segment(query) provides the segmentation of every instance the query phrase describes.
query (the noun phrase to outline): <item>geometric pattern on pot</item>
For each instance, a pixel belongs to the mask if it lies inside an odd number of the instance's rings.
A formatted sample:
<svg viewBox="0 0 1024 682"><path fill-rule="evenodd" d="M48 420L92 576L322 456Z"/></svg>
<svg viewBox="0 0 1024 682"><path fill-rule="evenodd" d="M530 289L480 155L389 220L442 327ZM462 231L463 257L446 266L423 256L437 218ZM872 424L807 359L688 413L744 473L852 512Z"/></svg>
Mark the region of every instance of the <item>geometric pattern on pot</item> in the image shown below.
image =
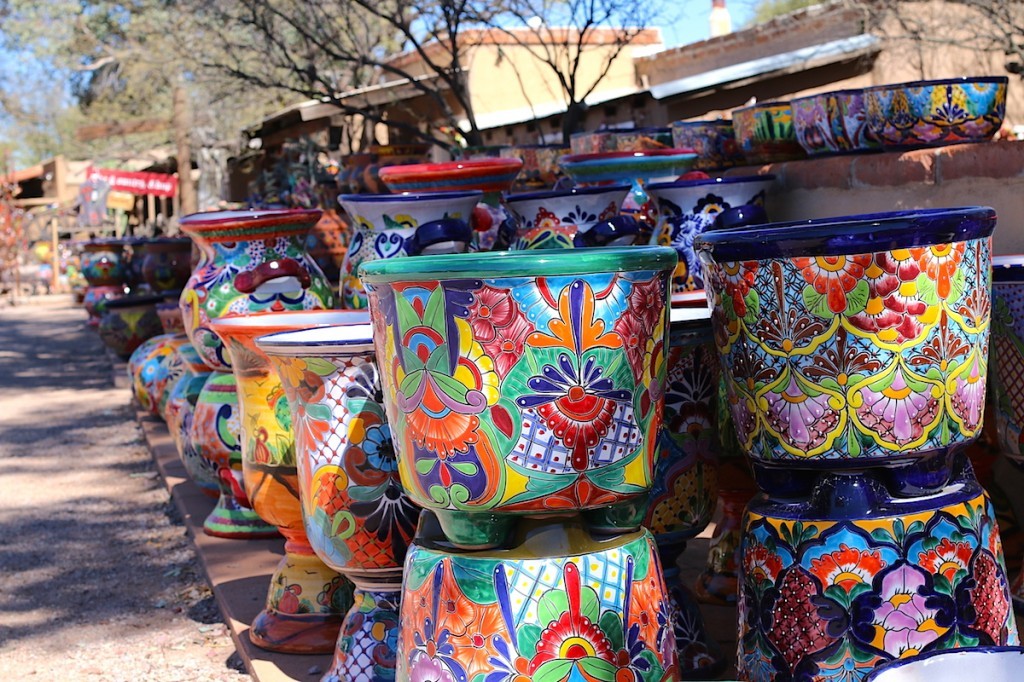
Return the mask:
<svg viewBox="0 0 1024 682"><path fill-rule="evenodd" d="M420 505L440 510L552 512L600 507L644 494L651 487L663 401L667 279L676 262L674 250L658 247L588 249L585 253L553 250L543 257L527 252L422 257L363 265L362 275L368 291L376 347L382 366L385 399L406 491Z"/></svg>
<svg viewBox="0 0 1024 682"><path fill-rule="evenodd" d="M319 210L264 210L260 211L229 211L195 214L181 219L182 230L192 238L200 249L200 259L180 297L180 306L190 341L211 368L228 372L231 367L223 343L209 327L209 320L224 316L246 315L268 311L331 309L334 303L334 295L327 279L305 249L306 235L322 214Z"/></svg>
<svg viewBox="0 0 1024 682"><path fill-rule="evenodd" d="M739 677L755 681L810 679L826 682L859 680L876 665L932 650L1019 643L993 505L975 481L963 481L924 501L902 501L868 513L872 518L825 521L787 512L788 505L752 502L745 519L739 607Z"/></svg>
<svg viewBox="0 0 1024 682"><path fill-rule="evenodd" d="M459 556L413 544L407 557L399 642L398 679L489 682L587 680L659 681L679 678L668 596L654 542L645 530L613 546L562 558L499 558L482 552Z"/></svg>
<svg viewBox="0 0 1024 682"><path fill-rule="evenodd" d="M989 343L991 233L996 219L992 209L970 208L887 214L709 232L698 242L714 305L713 321L732 415L741 445L755 460L855 460L858 467L869 459L901 460L970 443L982 426ZM889 250L873 251L863 248L871 243L891 246Z"/></svg>
<svg viewBox="0 0 1024 682"><path fill-rule="evenodd" d="M994 404L999 445L1004 453L1017 463L1024 459L1024 388L1024 259L1020 256L998 256L993 259L992 359L991 373L995 399Z"/></svg>
<svg viewBox="0 0 1024 682"><path fill-rule="evenodd" d="M677 250L679 260L672 282L672 293L703 289L705 285L700 265L693 246L696 237L712 227L718 214L728 209L745 205L764 206L765 195L776 177L772 175L760 175L652 184L646 188L657 204L659 224L652 235L651 243L669 246Z"/></svg>
<svg viewBox="0 0 1024 682"><path fill-rule="evenodd" d="M341 285L342 305L349 309L366 309L366 294L357 276L358 267L365 262L409 256L411 243L419 226L443 220L457 220L468 223L475 207L483 196L478 190L429 194L378 195L342 195L338 200L352 220L352 235L341 269Z"/></svg>
<svg viewBox="0 0 1024 682"><path fill-rule="evenodd" d="M866 98L863 90L840 90L792 100L796 135L801 145L809 155L815 155L879 150L881 146L867 125L866 116Z"/></svg>
<svg viewBox="0 0 1024 682"><path fill-rule="evenodd" d="M510 247L511 250L528 250L574 248L576 234L585 233L596 223L608 220L620 214L620 208L628 187L613 187L580 188L564 191L541 192L512 195L507 199L508 206L521 218L517 231L516 239Z"/></svg>

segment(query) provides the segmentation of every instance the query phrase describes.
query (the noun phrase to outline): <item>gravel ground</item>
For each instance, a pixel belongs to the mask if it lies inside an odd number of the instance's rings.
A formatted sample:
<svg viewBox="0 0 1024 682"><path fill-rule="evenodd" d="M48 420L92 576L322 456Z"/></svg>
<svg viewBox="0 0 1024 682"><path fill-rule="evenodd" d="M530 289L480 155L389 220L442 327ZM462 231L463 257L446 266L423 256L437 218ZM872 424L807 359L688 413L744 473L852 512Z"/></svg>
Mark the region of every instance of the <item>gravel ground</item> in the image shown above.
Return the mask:
<svg viewBox="0 0 1024 682"><path fill-rule="evenodd" d="M85 313L66 296L36 297L17 307L0 309L0 680L99 680L143 682L246 681L240 662L185 531L133 419L129 391L112 386L110 362L96 334L84 326Z"/></svg>

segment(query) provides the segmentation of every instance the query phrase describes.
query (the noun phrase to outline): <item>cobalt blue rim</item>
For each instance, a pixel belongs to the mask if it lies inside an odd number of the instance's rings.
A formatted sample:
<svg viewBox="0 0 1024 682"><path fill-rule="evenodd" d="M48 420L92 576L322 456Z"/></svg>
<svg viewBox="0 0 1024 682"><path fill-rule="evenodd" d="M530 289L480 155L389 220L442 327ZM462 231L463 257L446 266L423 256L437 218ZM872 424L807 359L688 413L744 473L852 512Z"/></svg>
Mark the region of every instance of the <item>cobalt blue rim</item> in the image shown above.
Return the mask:
<svg viewBox="0 0 1024 682"><path fill-rule="evenodd" d="M695 239L694 248L709 255L718 262L801 256L835 256L876 252L905 248L921 247L987 237L992 234L996 224L996 211L989 207L974 206L948 209L929 209L855 215L712 230L703 233Z"/></svg>
<svg viewBox="0 0 1024 682"><path fill-rule="evenodd" d="M646 186L647 192L671 189L708 186L712 185L716 186L721 185L740 184L761 181L774 181L776 177L774 174L766 174L762 175L753 175L722 177L701 179L683 180L653 183Z"/></svg>
<svg viewBox="0 0 1024 682"><path fill-rule="evenodd" d="M992 258L992 279L993 283L1017 283L1024 282L1024 254L1019 255L1014 255L996 256Z"/></svg>
<svg viewBox="0 0 1024 682"><path fill-rule="evenodd" d="M732 121L729 119L720 118L718 119L699 121L676 121L671 124L671 128L682 127L689 127L712 126L719 127L732 126Z"/></svg>
<svg viewBox="0 0 1024 682"><path fill-rule="evenodd" d="M961 77L942 79L913 81L880 85L865 88L865 92L870 91L878 92L893 89L905 89L935 86L951 85L977 83L997 83L1008 84L1008 77L1002 76L986 76L982 77Z"/></svg>
<svg viewBox="0 0 1024 682"><path fill-rule="evenodd" d="M733 110L733 117L738 112L743 112L756 111L760 109L779 108L792 107L790 100L784 100L782 101L773 101L759 102L746 106L737 108Z"/></svg>
<svg viewBox="0 0 1024 682"><path fill-rule="evenodd" d="M793 104L800 102L809 101L821 98L830 97L859 95L863 97L866 91L873 88L848 88L846 89L834 90L792 99L789 103Z"/></svg>
<svg viewBox="0 0 1024 682"><path fill-rule="evenodd" d="M343 194L338 196L338 202L355 203L379 203L383 202L396 203L408 203L429 200L457 199L468 198L472 196L482 197L484 192L477 190L434 192L390 194Z"/></svg>
<svg viewBox="0 0 1024 682"><path fill-rule="evenodd" d="M862 682L876 682L882 674L942 655L973 654L977 653L984 654L1015 653L1024 656L1024 647L1018 646L974 646L974 647L954 649L943 649L917 654L912 657L904 659L897 659L883 664L870 671L864 678Z"/></svg>
<svg viewBox="0 0 1024 682"><path fill-rule="evenodd" d="M511 202L537 200L575 196L584 196L611 193L620 191L625 193L630 189L630 185L620 184L615 185L604 185L596 187L578 187L567 190L550 190L534 192L511 194L506 197L506 202Z"/></svg>

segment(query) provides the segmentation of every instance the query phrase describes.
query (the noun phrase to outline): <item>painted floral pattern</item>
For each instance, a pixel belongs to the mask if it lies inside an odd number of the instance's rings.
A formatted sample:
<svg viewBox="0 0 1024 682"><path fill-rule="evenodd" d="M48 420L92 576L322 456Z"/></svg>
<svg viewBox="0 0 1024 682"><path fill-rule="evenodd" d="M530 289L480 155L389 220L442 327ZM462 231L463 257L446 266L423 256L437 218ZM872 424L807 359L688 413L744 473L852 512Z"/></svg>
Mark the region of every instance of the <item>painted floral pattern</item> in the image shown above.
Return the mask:
<svg viewBox="0 0 1024 682"><path fill-rule="evenodd" d="M990 282L991 239L977 239L940 245L866 254L716 263L708 261L716 345L722 357L732 416L740 432L742 446L757 460L802 459L890 458L925 450L954 447L975 438L983 423L991 306L985 294Z"/></svg>
<svg viewBox="0 0 1024 682"><path fill-rule="evenodd" d="M998 539L993 507L974 484L973 490L944 498L935 510L849 521L800 521L761 515L756 506L746 514L740 584L739 678L764 682L800 679L834 682L857 681L878 664L934 650L985 645L1017 645L1018 639L1004 563L988 550Z"/></svg>

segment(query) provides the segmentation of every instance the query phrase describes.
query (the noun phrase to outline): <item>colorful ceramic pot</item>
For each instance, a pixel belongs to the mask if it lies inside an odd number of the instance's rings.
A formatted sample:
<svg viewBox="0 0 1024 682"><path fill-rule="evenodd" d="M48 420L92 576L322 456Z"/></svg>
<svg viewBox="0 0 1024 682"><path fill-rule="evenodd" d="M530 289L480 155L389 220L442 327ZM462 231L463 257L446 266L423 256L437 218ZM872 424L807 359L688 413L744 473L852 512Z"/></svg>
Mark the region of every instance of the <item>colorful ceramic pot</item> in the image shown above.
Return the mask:
<svg viewBox="0 0 1024 682"><path fill-rule="evenodd" d="M205 461L203 467L216 469L220 493L217 503L204 521L203 531L210 536L238 539L279 537L276 526L262 520L251 507L243 486L240 436L241 432L241 418L235 377L232 373L213 371L203 386L194 407L189 438L197 456Z"/></svg>
<svg viewBox="0 0 1024 682"><path fill-rule="evenodd" d="M982 425L988 359L990 248L996 213L990 208L970 207L854 216L711 231L699 236L697 243L714 307L716 341L722 358L732 416L741 446L751 458L760 487L782 497L806 495L814 477L810 470L889 466L897 487L911 495L945 486L953 454L973 441Z"/></svg>
<svg viewBox="0 0 1024 682"><path fill-rule="evenodd" d="M144 237L127 237L120 240L122 247L122 256L125 273L125 284L133 294L150 293L142 273L142 265L146 245L150 240Z"/></svg>
<svg viewBox="0 0 1024 682"><path fill-rule="evenodd" d="M507 551L452 552L430 511L424 513L416 539L407 556L398 645L398 680L493 680L525 682L594 680L652 682L680 679L671 624L671 608L653 538L646 529L609 539L594 539L576 518L553 524L531 519L522 521L516 538Z"/></svg>
<svg viewBox="0 0 1024 682"><path fill-rule="evenodd" d="M936 650L991 645L1017 645L1019 641L993 508L968 467L951 485L930 496L909 499L891 494L875 476L862 472L823 474L810 500L785 503L761 496L752 501L745 517L739 612L739 678L755 682L786 679L803 679L836 682L859 678L879 664Z"/></svg>
<svg viewBox="0 0 1024 682"><path fill-rule="evenodd" d="M121 359L128 359L135 350L146 340L164 332L155 306L162 301L161 297L149 295L141 296L128 296L107 302L98 329L99 335L104 344Z"/></svg>
<svg viewBox="0 0 1024 682"><path fill-rule="evenodd" d="M973 679L1011 682L1019 678L1024 665L1024 647L1009 647L985 646L953 650L933 651L904 660L894 661L878 667L864 678L864 682L920 682L924 680L931 682L960 682Z"/></svg>
<svg viewBox="0 0 1024 682"><path fill-rule="evenodd" d="M506 204L519 218L516 237L509 248L513 250L527 250L569 248L592 246L615 246L632 244L639 234L639 225L634 221L623 223L621 217L621 204L628 190L624 185L611 187L579 188L569 190L510 195Z"/></svg>
<svg viewBox="0 0 1024 682"><path fill-rule="evenodd" d="M482 158L473 160L463 160L450 162L397 166L381 168L381 179L392 192L406 192L429 193L477 190L484 193L481 203L475 209L472 222L474 245L477 250L503 250L507 248L515 226L507 224L511 217L502 202L502 193L509 190L523 166L522 160L515 158Z"/></svg>
<svg viewBox="0 0 1024 682"><path fill-rule="evenodd" d="M562 176L558 162L560 157L571 152L560 145L518 145L501 150L501 156L508 158L517 158L523 161L523 166L517 177L512 189L518 192L528 192L545 191L553 189Z"/></svg>
<svg viewBox="0 0 1024 682"><path fill-rule="evenodd" d="M356 274L361 263L435 252L446 253L467 251L471 237L469 221L475 207L482 197L481 191L467 191L430 194L385 195L343 195L338 199L352 220L353 232L342 268L341 292L343 308L362 309L366 307L366 294Z"/></svg>
<svg viewBox="0 0 1024 682"><path fill-rule="evenodd" d="M736 206L755 205L763 207L767 193L776 177L772 175L686 180L648 185L647 190L656 203L659 219L658 226L652 235L651 243L670 246L677 251L679 261L672 282L672 293L704 289L704 277L693 246L695 238L711 228L719 214Z"/></svg>
<svg viewBox="0 0 1024 682"><path fill-rule="evenodd" d="M334 208L325 208L322 217L312 229L307 237L306 246L311 256L334 287L340 282L340 269L343 263L351 231L349 225ZM329 200L332 205L336 198L337 192Z"/></svg>
<svg viewBox="0 0 1024 682"><path fill-rule="evenodd" d="M185 238L161 238L148 241L145 245L141 268L141 273L147 285L155 292L181 290L187 283L191 274L191 260L192 240Z"/></svg>
<svg viewBox="0 0 1024 682"><path fill-rule="evenodd" d="M644 522L655 536L673 605L673 621L681 674L686 679L714 677L724 669L726 662L715 642L707 635L699 608L693 595L681 582L677 561L685 549L687 540L701 532L711 520L717 500L717 414L720 372L710 321L710 310L697 308L676 308L671 311L664 410L660 435L660 454Z"/></svg>
<svg viewBox="0 0 1024 682"><path fill-rule="evenodd" d="M625 152L643 151L674 148L671 128L665 127L648 127L623 130L616 131L614 135L616 151Z"/></svg>
<svg viewBox="0 0 1024 682"><path fill-rule="evenodd" d="M989 140L1001 127L1005 113L1008 77L992 77L964 78L904 83L874 87L866 90L867 124L885 149L899 150Z"/></svg>
<svg viewBox="0 0 1024 682"><path fill-rule="evenodd" d="M269 650L296 653L326 653L333 650L344 616L328 601L308 609L295 610L287 607L300 605L288 594L310 596L324 592L337 581L338 573L328 568L314 553L306 534L299 497L300 488L291 410L282 384L269 359L256 345L257 337L274 333L333 324L369 323L367 313L330 311L287 311L239 317L223 317L211 322L212 329L225 342L236 380L241 424L242 476L247 497L253 509L263 520L276 526L285 539L285 554L272 577L265 608L253 621L249 635L255 644Z"/></svg>
<svg viewBox="0 0 1024 682"><path fill-rule="evenodd" d="M125 284L127 275L123 254L123 244L120 240L108 239L90 241L82 245L82 261L81 270L83 275L91 287L108 286L119 286Z"/></svg>
<svg viewBox="0 0 1024 682"><path fill-rule="evenodd" d="M369 323L266 335L257 341L260 349L270 357L287 394L294 426L299 490L308 539L318 556L329 566L343 574L355 584L355 604L345 618L331 670L324 676L324 682L395 679L395 649L398 637L398 606L401 596L402 564L419 512L403 492L389 426L385 413Z"/></svg>
<svg viewBox="0 0 1024 682"><path fill-rule="evenodd" d="M613 531L638 527L646 494L652 485L663 396L659 389L665 369L664 339L667 320L667 282L676 260L675 251L657 246L550 251L541 256L528 252L450 255L364 263L360 276L368 292L378 358L383 360L384 393L404 487L415 502L435 510L449 539L458 546L474 548L499 546L519 515L550 515L588 509L593 526Z"/></svg>
<svg viewBox="0 0 1024 682"><path fill-rule="evenodd" d="M170 302L165 296L162 301L156 304L156 313L164 333L175 333L186 334L185 326L180 307L176 297Z"/></svg>
<svg viewBox="0 0 1024 682"><path fill-rule="evenodd" d="M164 413L168 429L187 474L202 492L214 498L219 497L219 490L217 469L210 462L199 457L190 437L195 407L203 386L208 379L211 372L203 363L201 357L191 344L186 341L175 349L184 366L181 376L173 385L170 391Z"/></svg>
<svg viewBox="0 0 1024 682"><path fill-rule="evenodd" d="M327 309L333 307L334 297L328 281L305 250L306 235L322 214L319 210L263 210L259 211L224 211L194 214L181 219L181 229L199 245L201 257L181 295L181 309L190 341L211 368L221 371L231 370L222 342L209 328L209 321L225 315L244 315L268 311Z"/></svg>
<svg viewBox="0 0 1024 682"><path fill-rule="evenodd" d="M809 156L874 151L882 149L880 143L867 125L867 111L865 91L860 89L829 92L795 99L791 101L796 138Z"/></svg>
<svg viewBox="0 0 1024 682"><path fill-rule="evenodd" d="M102 308L106 302L123 297L125 293L124 285L105 285L103 286L88 286L85 290L83 297L82 305L87 314L87 325L91 327L98 327L102 318Z"/></svg>
<svg viewBox="0 0 1024 682"><path fill-rule="evenodd" d="M160 400L169 382L178 376L171 374L170 368L174 365L172 357L177 347L188 341L186 336L181 335L161 334L150 338L138 346L128 359L127 371L131 380L133 395L142 409L155 416L161 416Z"/></svg>
<svg viewBox="0 0 1024 682"><path fill-rule="evenodd" d="M793 119L793 111L789 102L767 102L736 109L731 113L736 139L748 165L758 165L782 162L806 158L806 153L797 140Z"/></svg>
<svg viewBox="0 0 1024 682"><path fill-rule="evenodd" d="M724 119L705 121L676 121L671 124L674 147L693 149L697 155L693 168L699 170L722 170L744 164L745 158L736 140L736 136L732 121Z"/></svg>

